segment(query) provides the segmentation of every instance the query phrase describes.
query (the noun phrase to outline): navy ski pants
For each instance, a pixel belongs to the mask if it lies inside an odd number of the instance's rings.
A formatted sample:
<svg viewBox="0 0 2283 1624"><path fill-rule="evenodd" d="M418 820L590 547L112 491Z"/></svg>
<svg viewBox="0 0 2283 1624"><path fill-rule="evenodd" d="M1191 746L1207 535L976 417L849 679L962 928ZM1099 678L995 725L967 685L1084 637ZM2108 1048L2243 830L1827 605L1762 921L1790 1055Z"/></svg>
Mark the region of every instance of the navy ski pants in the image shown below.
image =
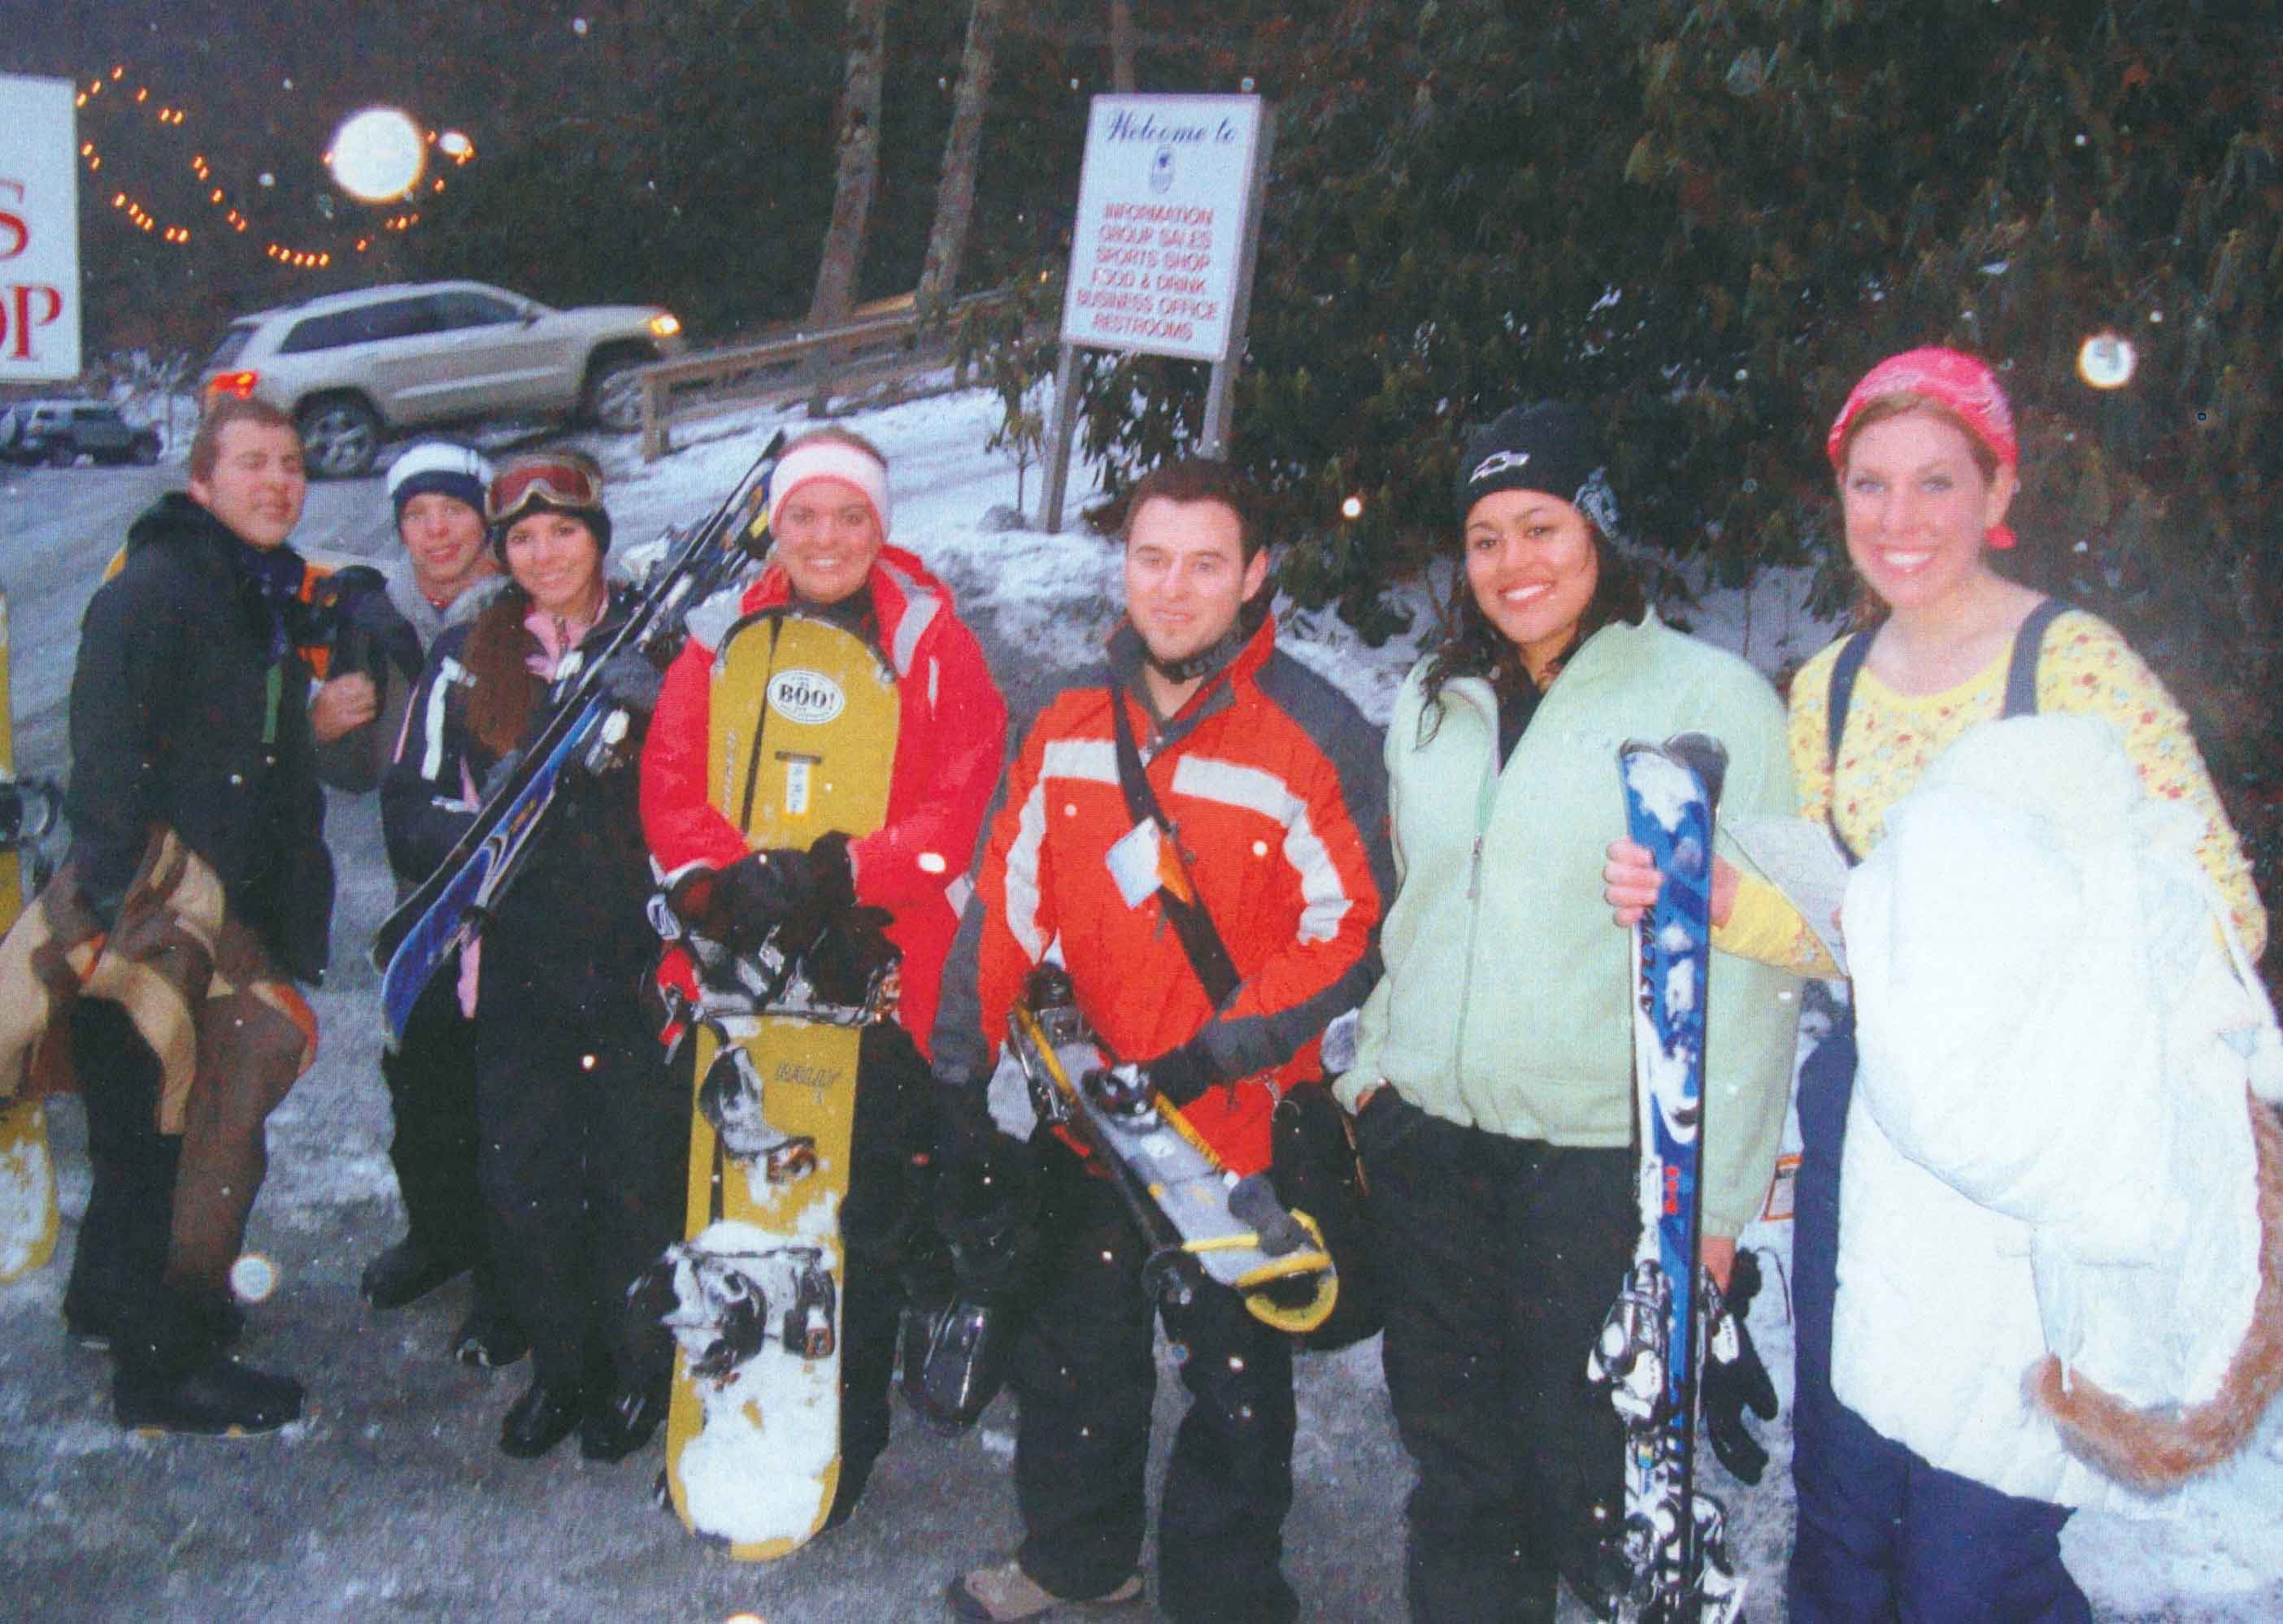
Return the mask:
<svg viewBox="0 0 2283 1624"><path fill-rule="evenodd" d="M1788 1577L1788 1604L1793 1624L1949 1624L1967 1619L1994 1624L2079 1624L2091 1619L2086 1600L2061 1562L2058 1538L2069 1511L2050 1503L2017 1497L1930 1465L1903 1445L1882 1435L1836 1398L1831 1384L1831 1342L1836 1286L1841 1153L1857 1062L1851 1014L1843 1011L1838 1024L1801 1067L1797 1099L1804 1153L1796 1185L1792 1286L1796 1327L1793 1472L1797 1501L1797 1531Z"/></svg>

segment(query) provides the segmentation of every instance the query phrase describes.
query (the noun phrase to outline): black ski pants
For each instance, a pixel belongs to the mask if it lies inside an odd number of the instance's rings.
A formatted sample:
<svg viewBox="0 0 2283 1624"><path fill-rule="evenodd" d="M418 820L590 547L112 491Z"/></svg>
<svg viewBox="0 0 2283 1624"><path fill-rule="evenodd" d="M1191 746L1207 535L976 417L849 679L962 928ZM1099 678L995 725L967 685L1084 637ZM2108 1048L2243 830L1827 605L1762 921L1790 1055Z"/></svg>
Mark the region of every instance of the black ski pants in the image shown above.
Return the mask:
<svg viewBox="0 0 2283 1624"><path fill-rule="evenodd" d="M88 1208L79 1231L66 1294L66 1313L74 1322L110 1331L114 1358L121 1367L161 1373L181 1370L213 1348L194 1302L165 1285L181 1138L157 1131L161 1066L121 1005L108 999L81 997L68 1011L70 1039L87 1119L91 1186Z"/></svg>
<svg viewBox="0 0 2283 1624"><path fill-rule="evenodd" d="M467 1263L483 1272L485 1211L476 1172L478 1136L474 1027L457 1007L457 959L442 966L412 1008L398 1050L382 1054L380 1067L391 1101L393 1131L389 1152L406 1213L409 1239L433 1256Z"/></svg>
<svg viewBox="0 0 2283 1624"><path fill-rule="evenodd" d="M1630 1151L1565 1147L1457 1125L1426 1113L1383 1086L1356 1123L1367 1181L1371 1235L1385 1317L1383 1369L1400 1436L1418 1471L1406 1509L1406 1578L1410 1616L1421 1624L1554 1620L1559 1573L1583 1570L1594 1541L1622 1527L1622 1429L1608 1397L1586 1380L1587 1357L1624 1279L1638 1226Z"/></svg>
<svg viewBox="0 0 2283 1624"><path fill-rule="evenodd" d="M1152 1305L1141 1283L1145 1245L1113 1186L1048 1135L1040 1140L1041 1264L1017 1344L1010 1376L1020 1403L1014 1477L1025 1535L1018 1555L1023 1571L1051 1593L1075 1598L1103 1594L1120 1584L1140 1559L1146 1515L1145 1477L1156 1385ZM1207 1285L1187 1307L1165 1306L1165 1325L1192 1402L1175 1437L1158 1512L1157 1603L1167 1619L1273 1624L1297 1617L1297 1599L1280 1572L1283 1521L1292 1498L1290 1464L1296 1419L1290 1340L1252 1318L1232 1293Z"/></svg>
<svg viewBox="0 0 2283 1624"><path fill-rule="evenodd" d="M877 1459L890 1441L891 1396L908 1277L928 1267L937 1241L928 1218L928 1172L936 1146L931 1076L908 1032L892 1020L864 1028L860 1041L849 1185L839 1213L845 1260L840 1308L841 1366L840 1470L834 1513L853 1510Z"/></svg>
<svg viewBox="0 0 2283 1624"><path fill-rule="evenodd" d="M504 1302L531 1337L537 1379L566 1390L635 1391L666 1379L672 1346L662 1326L628 1313L625 1294L634 1278L682 1234L690 1093L675 1087L633 995L566 1007L537 996L532 984L491 984L489 967L474 1022L479 1179L487 1211L488 1247Z"/></svg>

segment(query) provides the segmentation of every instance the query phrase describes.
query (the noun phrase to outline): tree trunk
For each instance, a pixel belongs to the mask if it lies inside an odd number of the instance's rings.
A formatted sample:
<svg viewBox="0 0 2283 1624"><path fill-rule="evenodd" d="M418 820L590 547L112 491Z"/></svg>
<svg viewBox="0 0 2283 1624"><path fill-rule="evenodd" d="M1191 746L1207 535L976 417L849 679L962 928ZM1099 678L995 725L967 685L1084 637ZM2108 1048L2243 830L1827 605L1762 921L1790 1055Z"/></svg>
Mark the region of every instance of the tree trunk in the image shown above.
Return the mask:
<svg viewBox="0 0 2283 1624"><path fill-rule="evenodd" d="M1121 95L1135 94L1135 36L1130 0L1110 0L1113 92Z"/></svg>
<svg viewBox="0 0 2283 1624"><path fill-rule="evenodd" d="M954 291L972 213L982 135L986 114L1004 0L973 0L950 128L947 141L934 219L917 292L923 308L938 297L947 299Z"/></svg>
<svg viewBox="0 0 2283 1624"><path fill-rule="evenodd" d="M811 324L828 324L845 319L852 306L878 164L878 136L887 0L847 0L847 75L837 125L838 175L833 209L823 246L809 318Z"/></svg>

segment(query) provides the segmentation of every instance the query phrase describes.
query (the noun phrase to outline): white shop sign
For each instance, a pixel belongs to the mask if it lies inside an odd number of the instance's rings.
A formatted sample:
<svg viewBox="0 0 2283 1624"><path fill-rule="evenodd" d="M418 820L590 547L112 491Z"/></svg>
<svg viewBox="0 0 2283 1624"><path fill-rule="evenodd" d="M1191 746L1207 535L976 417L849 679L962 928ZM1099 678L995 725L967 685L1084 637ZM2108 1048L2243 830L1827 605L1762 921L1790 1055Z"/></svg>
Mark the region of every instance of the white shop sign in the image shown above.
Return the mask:
<svg viewBox="0 0 2283 1624"><path fill-rule="evenodd" d="M75 377L80 371L82 307L78 257L77 164L74 84L67 80L0 74L0 381L62 380Z"/></svg>

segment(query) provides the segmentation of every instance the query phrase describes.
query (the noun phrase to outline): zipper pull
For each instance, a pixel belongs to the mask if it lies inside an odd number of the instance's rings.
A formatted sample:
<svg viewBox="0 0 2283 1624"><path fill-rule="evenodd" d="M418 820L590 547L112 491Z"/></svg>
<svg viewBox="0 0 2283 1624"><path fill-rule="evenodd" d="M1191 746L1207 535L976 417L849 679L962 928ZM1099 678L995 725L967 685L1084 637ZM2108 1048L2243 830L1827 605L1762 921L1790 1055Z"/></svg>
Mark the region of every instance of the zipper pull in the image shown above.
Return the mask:
<svg viewBox="0 0 2283 1624"><path fill-rule="evenodd" d="M1484 836L1478 833L1473 843L1468 897L1470 903L1479 899L1481 870L1484 847Z"/></svg>

